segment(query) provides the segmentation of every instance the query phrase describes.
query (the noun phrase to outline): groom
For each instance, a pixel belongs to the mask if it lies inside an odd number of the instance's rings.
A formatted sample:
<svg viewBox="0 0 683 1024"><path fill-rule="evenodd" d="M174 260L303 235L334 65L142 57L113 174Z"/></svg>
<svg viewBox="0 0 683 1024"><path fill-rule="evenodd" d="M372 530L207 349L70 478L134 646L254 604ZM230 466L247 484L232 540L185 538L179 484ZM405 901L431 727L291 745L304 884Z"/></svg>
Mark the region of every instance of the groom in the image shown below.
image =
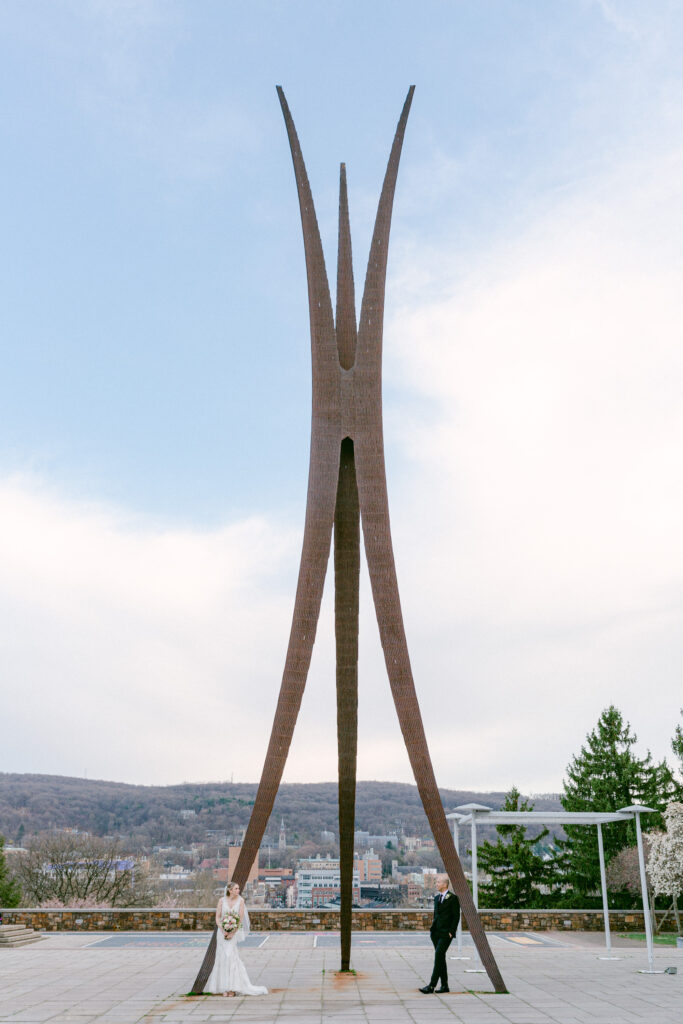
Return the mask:
<svg viewBox="0 0 683 1024"><path fill-rule="evenodd" d="M434 965L430 983L424 987L420 988L420 993L429 994L434 993L438 980L442 986L436 990L437 993L449 993L446 959L446 952L457 930L460 914L460 904L457 896L447 888L449 883L447 875L439 875L436 882L437 894L434 899L434 915L432 924L430 928L430 937L435 949Z"/></svg>

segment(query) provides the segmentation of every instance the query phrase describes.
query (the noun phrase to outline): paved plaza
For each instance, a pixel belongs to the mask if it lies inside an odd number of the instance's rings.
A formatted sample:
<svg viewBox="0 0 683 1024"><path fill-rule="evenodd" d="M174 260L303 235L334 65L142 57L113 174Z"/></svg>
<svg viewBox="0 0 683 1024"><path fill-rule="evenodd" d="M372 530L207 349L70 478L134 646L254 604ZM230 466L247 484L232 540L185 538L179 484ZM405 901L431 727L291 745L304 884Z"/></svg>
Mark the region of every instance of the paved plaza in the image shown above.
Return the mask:
<svg viewBox="0 0 683 1024"><path fill-rule="evenodd" d="M644 946L631 940L615 940L614 961L600 960L602 936L592 933L491 933L491 945L511 994L494 995L485 973L472 973L478 965L469 942L462 951L471 958L457 961L455 944L449 952L450 994L425 996L416 991L428 978L432 964L431 945L423 934L360 933L354 936L352 961L356 974L339 976L339 939L328 933L255 933L242 952L252 983L267 985L271 993L264 997L187 997L209 936L195 933L51 933L36 945L0 951L0 1022L72 1024L150 1024L236 1021L291 1024L349 1024L353 1022L411 1024L504 1024L636 1024L679 1024L683 1019L683 950L659 946L655 955L657 969L677 966L681 973L648 975L637 973L648 965Z"/></svg>

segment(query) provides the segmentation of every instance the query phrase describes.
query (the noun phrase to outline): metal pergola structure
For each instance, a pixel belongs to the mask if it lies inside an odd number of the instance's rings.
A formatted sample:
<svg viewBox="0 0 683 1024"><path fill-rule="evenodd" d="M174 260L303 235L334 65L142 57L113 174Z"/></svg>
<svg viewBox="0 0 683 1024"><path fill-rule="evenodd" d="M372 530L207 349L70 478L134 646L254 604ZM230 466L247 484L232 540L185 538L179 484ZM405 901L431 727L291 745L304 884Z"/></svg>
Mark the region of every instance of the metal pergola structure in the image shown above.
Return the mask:
<svg viewBox="0 0 683 1024"><path fill-rule="evenodd" d="M496 825L500 824L529 826L536 825L564 825L595 826L597 830L604 926L607 956L602 959L613 959L607 893L602 825L611 822L635 820L643 910L648 956L648 969L641 973L660 973L654 969L653 935L648 897L640 816L644 813L655 813L654 809L641 805L632 805L613 812L525 811L497 811L483 804L470 803L457 806L446 818L452 821L456 850L459 855L459 827L469 824L471 828L472 874L472 888L474 904L478 911L477 824ZM462 932L460 924L457 935L458 953L462 955Z"/></svg>

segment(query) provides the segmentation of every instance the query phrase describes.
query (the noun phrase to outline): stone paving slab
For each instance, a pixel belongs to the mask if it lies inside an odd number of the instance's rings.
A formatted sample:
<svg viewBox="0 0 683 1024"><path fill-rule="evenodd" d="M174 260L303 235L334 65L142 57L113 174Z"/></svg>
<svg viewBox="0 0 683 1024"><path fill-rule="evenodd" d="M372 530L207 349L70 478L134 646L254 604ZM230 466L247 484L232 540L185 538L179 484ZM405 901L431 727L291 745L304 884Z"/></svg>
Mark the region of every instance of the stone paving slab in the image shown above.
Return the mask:
<svg viewBox="0 0 683 1024"><path fill-rule="evenodd" d="M89 948L134 946L138 948L171 948L188 947L206 949L209 939L206 933L142 933L134 932L132 933L119 933L95 939L88 944ZM264 944L269 937L259 933L253 933L244 940L243 948L258 948Z"/></svg>
<svg viewBox="0 0 683 1024"><path fill-rule="evenodd" d="M466 974L476 961L448 959L452 994L423 996L417 991L431 972L431 949L402 943L403 936L378 933L376 945L354 943L352 962L357 974L338 976L338 947L314 945L314 935L271 934L263 945L244 950L243 957L253 983L269 986L267 997L185 997L201 960L201 950L190 946L92 945L105 935L50 933L40 945L0 951L0 1022L70 1024L150 1024L245 1021L251 1024L380 1024L385 1021L400 1024L590 1024L680 1024L683 1019L683 949L656 949L656 966L678 966L680 975L643 975L637 969L647 966L645 948L635 945L617 950L621 960L603 961L594 938L558 935L551 942L527 942L495 941L495 954L511 994L495 995L485 974ZM516 933L520 939L549 939L548 933Z"/></svg>

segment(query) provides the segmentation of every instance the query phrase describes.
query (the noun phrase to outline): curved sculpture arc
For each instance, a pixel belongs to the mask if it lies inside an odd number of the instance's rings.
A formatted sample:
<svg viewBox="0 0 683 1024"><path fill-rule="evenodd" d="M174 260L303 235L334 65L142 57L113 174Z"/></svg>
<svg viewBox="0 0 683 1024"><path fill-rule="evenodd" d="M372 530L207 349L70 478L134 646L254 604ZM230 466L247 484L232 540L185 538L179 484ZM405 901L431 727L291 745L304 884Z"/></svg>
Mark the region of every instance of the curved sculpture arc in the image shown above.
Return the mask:
<svg viewBox="0 0 683 1024"><path fill-rule="evenodd" d="M356 317L345 165L341 165L336 309L334 315L314 204L297 134L283 90L277 87L289 140L301 212L308 290L313 376L312 426L307 502L302 552L291 630L280 692L261 780L233 878L243 888L266 829L283 774L307 678L334 532L335 615L341 900L340 919L342 971L350 968L358 699L358 621L361 524L374 604L392 695L417 786L436 843L482 962L497 993L507 991L486 937L453 842L434 775L411 668L401 608L391 536L383 441L381 387L382 339L389 236L399 161L415 86L410 87L398 123L381 192L371 244L358 326ZM202 992L215 960L215 930L192 991Z"/></svg>

